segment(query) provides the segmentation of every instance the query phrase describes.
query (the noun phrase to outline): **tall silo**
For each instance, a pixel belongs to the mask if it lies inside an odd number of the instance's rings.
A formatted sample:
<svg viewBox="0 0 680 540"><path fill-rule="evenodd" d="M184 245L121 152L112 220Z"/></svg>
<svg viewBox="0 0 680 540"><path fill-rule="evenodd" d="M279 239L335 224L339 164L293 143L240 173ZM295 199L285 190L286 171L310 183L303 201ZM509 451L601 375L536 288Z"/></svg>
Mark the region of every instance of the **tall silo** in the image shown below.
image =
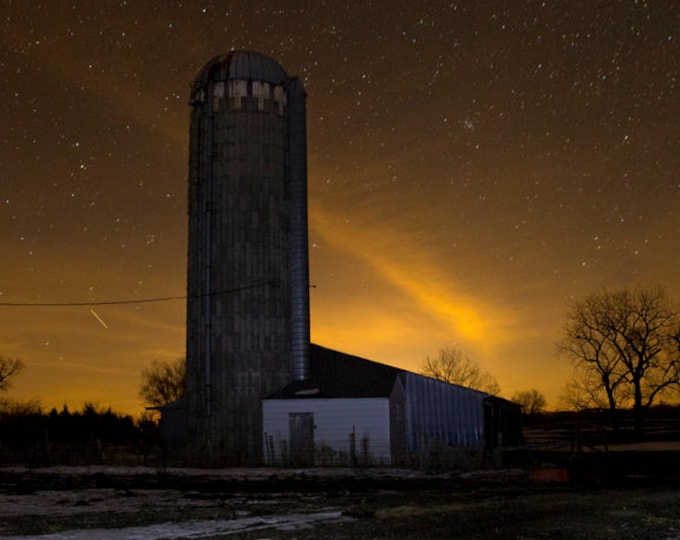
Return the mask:
<svg viewBox="0 0 680 540"><path fill-rule="evenodd" d="M261 462L261 398L297 379L308 376L309 334L305 91L298 77L289 77L277 61L256 52L235 51L208 61L192 84L189 172L189 225L187 315L187 384L186 388L187 442L194 453L213 455L230 464L252 464Z"/></svg>

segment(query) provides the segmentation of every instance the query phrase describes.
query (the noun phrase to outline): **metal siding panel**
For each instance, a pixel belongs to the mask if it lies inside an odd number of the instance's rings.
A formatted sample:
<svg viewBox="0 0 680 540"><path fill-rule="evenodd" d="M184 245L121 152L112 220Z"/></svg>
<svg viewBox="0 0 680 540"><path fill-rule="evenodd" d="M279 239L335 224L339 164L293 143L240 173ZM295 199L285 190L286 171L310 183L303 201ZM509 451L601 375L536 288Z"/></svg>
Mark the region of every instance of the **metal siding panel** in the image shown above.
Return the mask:
<svg viewBox="0 0 680 540"><path fill-rule="evenodd" d="M394 464L405 462L407 455L406 426L405 395L403 381L403 377L397 377L389 399L390 429L390 443L391 463Z"/></svg>
<svg viewBox="0 0 680 540"><path fill-rule="evenodd" d="M483 443L483 401L486 394L470 389L438 381L410 373L406 373L406 433L410 452L417 452L420 441L428 444L438 440L454 446L476 447Z"/></svg>
<svg viewBox="0 0 680 540"><path fill-rule="evenodd" d="M307 161L305 91L299 79L293 77L288 84L290 95L289 122L290 159L289 164L290 237L291 319L292 325L291 334L292 380L305 380L309 375L309 358L310 330L308 238L307 199Z"/></svg>

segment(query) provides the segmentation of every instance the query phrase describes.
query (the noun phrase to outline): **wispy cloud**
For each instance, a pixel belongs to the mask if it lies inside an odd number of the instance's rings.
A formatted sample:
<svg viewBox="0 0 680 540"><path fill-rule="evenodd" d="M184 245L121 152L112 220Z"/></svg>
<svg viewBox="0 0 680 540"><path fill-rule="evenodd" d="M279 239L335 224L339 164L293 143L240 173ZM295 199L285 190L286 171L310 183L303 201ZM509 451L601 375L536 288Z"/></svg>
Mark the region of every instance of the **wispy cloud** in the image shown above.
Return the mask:
<svg viewBox="0 0 680 540"><path fill-rule="evenodd" d="M480 349L495 346L511 339L516 330L517 320L507 308L496 305L482 295L477 296L461 291L461 287L447 277L446 271L423 250L419 250L416 242L406 234L395 235L383 230L376 223L366 224L344 223L342 227L336 227L337 220L332 215L317 208L310 215L311 226L317 235L333 247L369 266L378 276L400 294L409 297L412 308L451 332L452 339L468 342Z"/></svg>

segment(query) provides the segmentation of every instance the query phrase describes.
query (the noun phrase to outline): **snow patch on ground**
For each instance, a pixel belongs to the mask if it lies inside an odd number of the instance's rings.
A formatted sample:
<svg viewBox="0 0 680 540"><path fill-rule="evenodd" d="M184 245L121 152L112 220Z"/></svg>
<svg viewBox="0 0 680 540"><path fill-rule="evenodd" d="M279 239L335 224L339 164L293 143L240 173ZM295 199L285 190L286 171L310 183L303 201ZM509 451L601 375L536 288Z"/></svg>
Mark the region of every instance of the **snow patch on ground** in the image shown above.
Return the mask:
<svg viewBox="0 0 680 540"><path fill-rule="evenodd" d="M273 528L279 530L297 530L310 527L326 522L350 521L352 519L342 516L341 511L329 511L304 514L276 515L272 516L244 518L229 520L212 520L176 523L165 523L141 527L133 527L117 529L96 529L65 531L58 533L35 536L22 536L2 537L6 540L134 540L157 540L170 538L177 539L198 539L209 538L215 535L228 535Z"/></svg>
<svg viewBox="0 0 680 540"><path fill-rule="evenodd" d="M14 473L39 486L41 477L79 478L82 489L47 488L24 492L12 490L0 491L0 538L12 540L47 539L62 540L183 539L200 539L266 529L293 530L312 527L321 523L352 521L352 517L344 516L339 508L318 505L307 512L286 513L287 497L270 491L263 497L231 492L205 497L199 492L173 488L172 478L200 478L208 484L213 480L266 483L270 480L315 478L386 477L395 475L395 470L364 470L358 475L351 469L326 470L294 469L159 469L144 467L108 467L102 466L30 468L9 466L0 470ZM153 509L158 515L179 513L189 518L196 512L194 519L112 529L71 530L35 536L3 536L2 520L35 517L65 517L95 514L119 514L118 523L125 523L125 515L137 515L140 508ZM129 488L88 487L88 479L124 477L136 478L137 474L144 485L143 477L169 479L166 486L136 488L133 483ZM205 520L206 510L214 508L221 514L217 519ZM254 506L270 508L265 515L256 515L251 511ZM224 516L231 511L232 517ZM305 494L307 500L314 499Z"/></svg>

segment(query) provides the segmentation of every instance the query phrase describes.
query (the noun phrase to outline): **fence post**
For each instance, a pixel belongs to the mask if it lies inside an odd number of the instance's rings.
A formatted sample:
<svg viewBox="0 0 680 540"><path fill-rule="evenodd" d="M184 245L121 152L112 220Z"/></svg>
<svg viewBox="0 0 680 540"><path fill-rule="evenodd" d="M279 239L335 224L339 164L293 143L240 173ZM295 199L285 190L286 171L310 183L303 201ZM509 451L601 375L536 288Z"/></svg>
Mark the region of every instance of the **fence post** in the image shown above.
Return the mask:
<svg viewBox="0 0 680 540"><path fill-rule="evenodd" d="M352 466L357 466L356 444L355 427L353 424L352 431L349 435L350 453L350 461Z"/></svg>

